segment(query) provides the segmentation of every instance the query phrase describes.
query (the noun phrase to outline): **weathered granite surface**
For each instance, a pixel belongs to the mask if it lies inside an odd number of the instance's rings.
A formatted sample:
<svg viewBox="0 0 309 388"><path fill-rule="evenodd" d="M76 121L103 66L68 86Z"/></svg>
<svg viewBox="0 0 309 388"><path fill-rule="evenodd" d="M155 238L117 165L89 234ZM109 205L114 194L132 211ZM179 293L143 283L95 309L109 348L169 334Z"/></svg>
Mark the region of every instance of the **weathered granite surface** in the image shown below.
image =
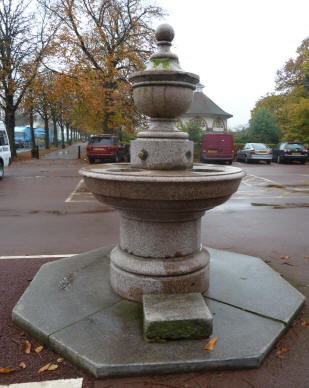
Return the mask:
<svg viewBox="0 0 309 388"><path fill-rule="evenodd" d="M207 338L211 335L213 327L213 317L204 299L200 293L190 293L186 294L177 294L169 295L165 294L155 295L143 295L143 322L144 338L149 341L158 342L163 339L182 339L186 338L195 339Z"/></svg>
<svg viewBox="0 0 309 388"><path fill-rule="evenodd" d="M109 274L109 253L112 247L106 247L43 265L13 310L13 319L16 324L44 343L96 377L113 376L125 376L152 373L171 373L202 370L258 367L272 347L288 327L294 315L303 305L305 297L301 294L260 259L219 250L209 249L210 254L211 281L206 300L213 317L213 335L219 336L214 351L202 350L208 340L180 340L161 343L146 343L143 337L143 315L141 303L124 300L111 290ZM254 270L249 270L252 265Z"/></svg>

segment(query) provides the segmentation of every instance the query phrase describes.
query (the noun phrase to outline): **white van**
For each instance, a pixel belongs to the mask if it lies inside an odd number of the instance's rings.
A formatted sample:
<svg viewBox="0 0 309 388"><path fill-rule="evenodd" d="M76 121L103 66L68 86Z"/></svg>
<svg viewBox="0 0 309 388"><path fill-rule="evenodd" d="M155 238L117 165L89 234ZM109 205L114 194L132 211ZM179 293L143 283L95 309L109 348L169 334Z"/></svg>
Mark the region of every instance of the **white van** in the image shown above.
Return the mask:
<svg viewBox="0 0 309 388"><path fill-rule="evenodd" d="M0 127L0 178L1 180L4 174L4 167L6 167L11 164L12 159L11 158L11 154L9 141L6 130L5 129Z"/></svg>

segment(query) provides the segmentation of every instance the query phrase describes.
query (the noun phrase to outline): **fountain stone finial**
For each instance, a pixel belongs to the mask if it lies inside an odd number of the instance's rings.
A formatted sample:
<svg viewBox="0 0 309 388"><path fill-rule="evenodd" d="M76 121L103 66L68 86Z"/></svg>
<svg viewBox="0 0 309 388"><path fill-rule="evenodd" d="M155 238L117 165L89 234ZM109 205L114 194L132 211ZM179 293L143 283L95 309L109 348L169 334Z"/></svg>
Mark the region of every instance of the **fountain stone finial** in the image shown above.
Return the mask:
<svg viewBox="0 0 309 388"><path fill-rule="evenodd" d="M174 37L174 30L169 24L161 24L156 31L158 52L152 55L145 71L136 72L129 76L132 85L135 104L140 112L150 117L149 128L137 134L138 139L131 143L131 164L135 167L153 170L183 170L193 168L193 143L188 140L188 134L177 129L176 124L177 118L188 110L191 104L195 87L199 80L199 76L184 71L180 68L178 57L170 51L171 42Z"/></svg>

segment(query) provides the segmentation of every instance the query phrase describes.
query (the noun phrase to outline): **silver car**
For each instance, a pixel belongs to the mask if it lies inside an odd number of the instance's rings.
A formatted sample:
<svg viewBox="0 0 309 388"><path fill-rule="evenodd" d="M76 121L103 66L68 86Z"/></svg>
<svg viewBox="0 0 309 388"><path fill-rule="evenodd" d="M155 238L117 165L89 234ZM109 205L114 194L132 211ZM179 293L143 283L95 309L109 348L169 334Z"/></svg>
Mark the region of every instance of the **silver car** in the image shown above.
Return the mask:
<svg viewBox="0 0 309 388"><path fill-rule="evenodd" d="M243 161L247 163L251 162L252 161L264 161L268 164L270 164L272 160L272 150L263 143L247 143L242 149L238 150L236 157L237 161Z"/></svg>

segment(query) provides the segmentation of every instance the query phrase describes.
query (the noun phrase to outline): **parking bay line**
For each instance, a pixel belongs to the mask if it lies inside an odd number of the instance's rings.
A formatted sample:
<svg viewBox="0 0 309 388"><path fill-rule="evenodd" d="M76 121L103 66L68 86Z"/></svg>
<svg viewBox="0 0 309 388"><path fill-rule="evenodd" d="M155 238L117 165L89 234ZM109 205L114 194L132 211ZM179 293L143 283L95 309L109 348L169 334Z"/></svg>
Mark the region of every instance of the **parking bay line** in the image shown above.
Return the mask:
<svg viewBox="0 0 309 388"><path fill-rule="evenodd" d="M15 259L37 259L54 258L65 258L74 256L77 254L64 254L40 255L34 255L28 254L30 255L20 255L4 256L0 256L0 260Z"/></svg>
<svg viewBox="0 0 309 388"><path fill-rule="evenodd" d="M73 197L77 192L83 183L83 179L81 179L75 188L70 195L69 195L65 201L66 202L72 202L72 199Z"/></svg>

